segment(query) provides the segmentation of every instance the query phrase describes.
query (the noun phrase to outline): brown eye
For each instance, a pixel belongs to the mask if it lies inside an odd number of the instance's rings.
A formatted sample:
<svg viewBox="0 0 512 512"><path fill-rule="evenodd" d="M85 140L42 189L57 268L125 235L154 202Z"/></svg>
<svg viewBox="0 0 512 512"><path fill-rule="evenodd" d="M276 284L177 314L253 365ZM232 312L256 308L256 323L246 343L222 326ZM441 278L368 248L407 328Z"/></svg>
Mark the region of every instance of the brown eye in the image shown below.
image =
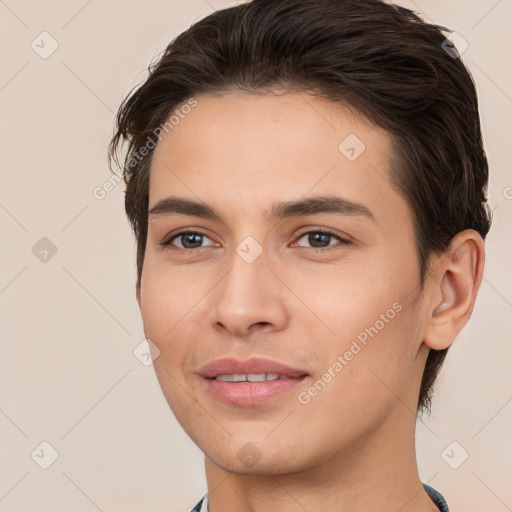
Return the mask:
<svg viewBox="0 0 512 512"><path fill-rule="evenodd" d="M345 245L349 243L348 241L333 233L329 231L319 230L314 231L308 231L303 233L299 236L298 241L305 239L307 244L311 245L304 245L297 242L297 245L304 247L310 247L316 249L330 248L335 245L340 244Z"/></svg>

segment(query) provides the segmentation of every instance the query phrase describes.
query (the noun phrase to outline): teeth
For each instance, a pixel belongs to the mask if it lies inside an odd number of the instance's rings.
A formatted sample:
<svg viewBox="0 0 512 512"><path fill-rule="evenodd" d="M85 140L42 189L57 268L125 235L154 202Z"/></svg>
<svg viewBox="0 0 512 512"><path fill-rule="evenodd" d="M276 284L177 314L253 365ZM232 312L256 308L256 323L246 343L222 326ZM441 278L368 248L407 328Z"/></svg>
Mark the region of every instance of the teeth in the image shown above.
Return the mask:
<svg viewBox="0 0 512 512"><path fill-rule="evenodd" d="M219 375L214 379L228 382L232 382L233 380L233 375Z"/></svg>
<svg viewBox="0 0 512 512"><path fill-rule="evenodd" d="M258 382L267 380L267 378L266 374L262 373L264 374L250 374L246 375L246 380L250 382Z"/></svg>
<svg viewBox="0 0 512 512"><path fill-rule="evenodd" d="M260 374L223 374L219 375L214 379L227 382L256 382L269 381L288 378L290 377L284 375L280 375L276 373L269 373L267 374L264 373Z"/></svg>

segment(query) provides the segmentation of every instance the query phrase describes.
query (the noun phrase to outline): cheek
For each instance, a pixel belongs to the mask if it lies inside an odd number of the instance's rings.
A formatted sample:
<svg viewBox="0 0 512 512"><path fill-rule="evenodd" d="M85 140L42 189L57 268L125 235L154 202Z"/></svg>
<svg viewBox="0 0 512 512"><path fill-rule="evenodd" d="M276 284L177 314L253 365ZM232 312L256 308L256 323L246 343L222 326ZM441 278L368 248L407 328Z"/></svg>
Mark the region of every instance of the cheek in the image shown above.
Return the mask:
<svg viewBox="0 0 512 512"><path fill-rule="evenodd" d="M165 267L165 262L159 264L148 256L141 282L141 312L146 336L152 340L161 350L169 343L176 343L177 334L185 329L194 313L194 309L204 296L205 292L200 285L200 281L190 276L185 276L178 271Z"/></svg>
<svg viewBox="0 0 512 512"><path fill-rule="evenodd" d="M409 377L420 342L419 331L420 313L417 299L419 295L419 282L415 254L411 252L410 258L384 258L382 254L373 263L361 260L352 264L329 269L328 273L315 275L315 280L301 281L300 295L308 298L308 305L317 317L314 323L304 324L304 328L314 341L315 351L320 357L319 372L334 372L336 384L326 386L325 407L331 400L337 403L344 402L356 406L358 401L365 400L369 404L376 397L382 400L394 399L394 393L400 393ZM320 378L330 379L329 374L321 373Z"/></svg>
<svg viewBox="0 0 512 512"><path fill-rule="evenodd" d="M414 339L414 330L409 311L402 309L385 325L375 322L358 332L364 336L338 336L334 342L325 347L320 372L313 380L310 387L300 396L301 402L295 420L301 418L312 431L323 432L326 438L330 438L333 445L343 446L352 443L355 439L363 438L381 425L392 412L401 399L405 401L403 394L413 370L417 348ZM331 432L329 425L340 425L339 431Z"/></svg>
<svg viewBox="0 0 512 512"><path fill-rule="evenodd" d="M183 382L183 371L191 357L190 350L193 337L191 319L194 315L193 305L199 300L197 286L183 286L180 282L165 276L165 272L153 272L149 265L141 281L141 313L143 321L145 337L152 341L159 350L159 355L153 363L154 369L164 395L171 409L181 423L180 418L186 418L188 409L194 407L193 396L195 391Z"/></svg>
<svg viewBox="0 0 512 512"><path fill-rule="evenodd" d="M322 339L328 344L350 340L368 329L375 333L375 323L378 331L389 330L388 325L395 322L395 318L399 316L397 310L401 308L406 298L408 283L412 282L412 274L399 269L388 263L382 257L376 262L354 258L335 266L327 266L307 272L289 273L287 277L298 297L303 298L302 310L307 313L307 321L298 316L297 322L304 322L303 328L315 335L323 333Z"/></svg>

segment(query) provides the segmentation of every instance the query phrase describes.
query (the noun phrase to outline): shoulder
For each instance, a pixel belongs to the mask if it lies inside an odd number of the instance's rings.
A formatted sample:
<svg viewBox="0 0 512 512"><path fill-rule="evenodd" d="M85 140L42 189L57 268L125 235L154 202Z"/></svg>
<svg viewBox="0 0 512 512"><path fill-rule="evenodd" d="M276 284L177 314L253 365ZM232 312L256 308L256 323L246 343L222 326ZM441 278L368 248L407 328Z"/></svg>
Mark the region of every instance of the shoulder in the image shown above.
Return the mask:
<svg viewBox="0 0 512 512"><path fill-rule="evenodd" d="M438 491L426 484L422 484L425 490L430 497L438 507L441 512L450 512L446 501L442 495Z"/></svg>
<svg viewBox="0 0 512 512"><path fill-rule="evenodd" d="M188 512L205 512L207 511L206 504L208 502L204 501L206 500L206 494L196 505L195 507L189 509Z"/></svg>

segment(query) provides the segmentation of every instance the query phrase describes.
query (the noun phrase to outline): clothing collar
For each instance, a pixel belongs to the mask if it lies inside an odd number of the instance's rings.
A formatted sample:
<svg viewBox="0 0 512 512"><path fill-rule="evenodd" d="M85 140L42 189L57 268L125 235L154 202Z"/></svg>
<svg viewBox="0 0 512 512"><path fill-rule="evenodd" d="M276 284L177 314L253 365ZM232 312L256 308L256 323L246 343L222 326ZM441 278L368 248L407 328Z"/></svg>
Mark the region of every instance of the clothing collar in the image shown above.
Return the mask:
<svg viewBox="0 0 512 512"><path fill-rule="evenodd" d="M425 490L429 496L437 506L441 512L450 512L446 501L442 495L438 491L426 484L422 484ZM208 494L206 493L199 503L194 508L189 511L191 512L208 512Z"/></svg>
<svg viewBox="0 0 512 512"><path fill-rule="evenodd" d="M189 512L208 512L208 494L205 494L205 495L194 508L190 509L189 508Z"/></svg>

